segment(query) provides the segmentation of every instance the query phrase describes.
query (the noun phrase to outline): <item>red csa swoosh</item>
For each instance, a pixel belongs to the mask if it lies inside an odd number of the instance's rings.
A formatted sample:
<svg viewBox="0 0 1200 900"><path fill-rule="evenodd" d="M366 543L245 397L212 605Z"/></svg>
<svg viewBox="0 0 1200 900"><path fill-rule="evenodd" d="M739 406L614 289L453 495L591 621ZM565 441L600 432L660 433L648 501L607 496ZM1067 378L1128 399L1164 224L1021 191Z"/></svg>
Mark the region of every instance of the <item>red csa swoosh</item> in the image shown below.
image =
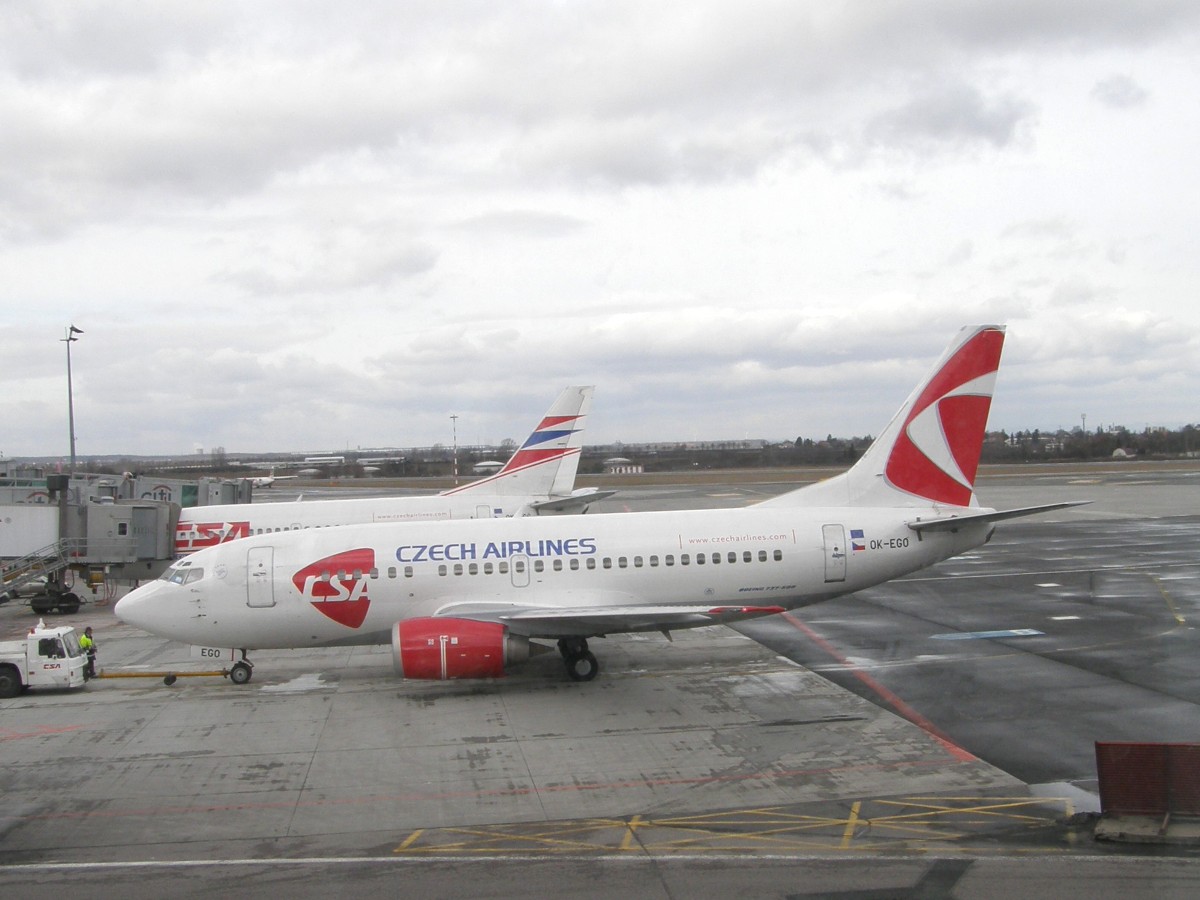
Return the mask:
<svg viewBox="0 0 1200 900"><path fill-rule="evenodd" d="M958 388L997 371L1004 337L1001 331L982 331L960 348L933 378L914 404L895 442L886 467L887 480L900 489L934 501L964 506L969 504L982 447L983 434L992 398L990 393L951 396ZM945 444L942 449L954 463L939 462L931 458L911 439L910 428L916 419L927 418L931 414L936 415ZM957 474L947 470L956 467L967 484L962 483Z"/></svg>
<svg viewBox="0 0 1200 900"><path fill-rule="evenodd" d="M375 567L375 554L371 548L361 548L336 554L311 563L293 575L292 581L297 590L309 599L313 607L330 619L349 628L356 629L362 625L368 612L370 603L367 593L366 574ZM328 581L321 579L324 574L330 575ZM310 592L306 592L306 586L310 587ZM339 578L339 572L345 577Z"/></svg>

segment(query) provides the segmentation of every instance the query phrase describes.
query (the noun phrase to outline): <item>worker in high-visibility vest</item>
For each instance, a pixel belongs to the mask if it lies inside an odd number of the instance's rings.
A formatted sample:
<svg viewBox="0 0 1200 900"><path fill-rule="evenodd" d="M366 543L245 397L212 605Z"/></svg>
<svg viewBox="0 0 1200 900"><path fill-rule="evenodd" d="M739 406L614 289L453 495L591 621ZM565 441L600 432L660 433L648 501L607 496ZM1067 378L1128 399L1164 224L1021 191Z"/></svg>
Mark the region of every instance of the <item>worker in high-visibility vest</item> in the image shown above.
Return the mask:
<svg viewBox="0 0 1200 900"><path fill-rule="evenodd" d="M85 677L89 679L95 677L96 644L92 632L91 626L85 628L84 634L80 638L80 647L85 651L87 658L87 663L84 671Z"/></svg>

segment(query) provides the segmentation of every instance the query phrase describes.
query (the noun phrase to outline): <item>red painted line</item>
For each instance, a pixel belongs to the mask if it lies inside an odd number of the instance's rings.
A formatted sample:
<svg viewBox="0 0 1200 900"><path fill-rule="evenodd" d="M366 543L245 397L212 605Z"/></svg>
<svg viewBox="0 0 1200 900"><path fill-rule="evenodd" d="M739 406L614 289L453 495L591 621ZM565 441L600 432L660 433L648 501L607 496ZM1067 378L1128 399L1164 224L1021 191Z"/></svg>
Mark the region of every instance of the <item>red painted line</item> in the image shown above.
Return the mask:
<svg viewBox="0 0 1200 900"><path fill-rule="evenodd" d="M5 728L0 728L0 741L6 741L33 738L66 733L82 729L85 725L72 725L68 726L36 726L34 731L20 732Z"/></svg>
<svg viewBox="0 0 1200 900"><path fill-rule="evenodd" d="M827 640L806 624L790 613L784 612L782 617L809 638L902 716L923 730L938 743L943 746L952 757L963 762L978 762L978 758L955 743L924 716L910 706L897 695L851 662Z"/></svg>

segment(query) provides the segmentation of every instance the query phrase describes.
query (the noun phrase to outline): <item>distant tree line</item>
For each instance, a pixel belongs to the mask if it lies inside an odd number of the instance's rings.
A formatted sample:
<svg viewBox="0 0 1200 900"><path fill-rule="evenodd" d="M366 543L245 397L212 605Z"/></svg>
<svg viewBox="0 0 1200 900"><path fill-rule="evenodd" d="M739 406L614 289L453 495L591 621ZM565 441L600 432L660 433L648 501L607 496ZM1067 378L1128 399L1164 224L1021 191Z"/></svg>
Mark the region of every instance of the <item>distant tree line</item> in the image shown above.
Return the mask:
<svg viewBox="0 0 1200 900"><path fill-rule="evenodd" d="M1200 426L1188 425L1180 429L1147 428L1137 433L1120 426L1081 430L988 432L980 461L987 463L1048 462L1058 460L1090 460L1132 458L1175 458L1200 456ZM621 445L618 454L643 467L646 473L701 469L770 468L852 465L872 443L873 436L840 438L829 435L819 439L799 437L794 441L770 442L717 442L710 444ZM381 462L369 473L351 460L339 466L321 468L321 477L361 477L370 473L381 477L446 477L454 469L452 448L438 445L406 452L402 461ZM156 463L145 459L91 460L88 469L96 473L132 471L234 477L247 475L247 471L232 464L224 450L181 467L177 461ZM484 460L505 461L515 449L516 443L508 439L496 448L458 448L458 471L462 478L471 478L474 464ZM578 470L581 475L602 473L614 447L585 447Z"/></svg>

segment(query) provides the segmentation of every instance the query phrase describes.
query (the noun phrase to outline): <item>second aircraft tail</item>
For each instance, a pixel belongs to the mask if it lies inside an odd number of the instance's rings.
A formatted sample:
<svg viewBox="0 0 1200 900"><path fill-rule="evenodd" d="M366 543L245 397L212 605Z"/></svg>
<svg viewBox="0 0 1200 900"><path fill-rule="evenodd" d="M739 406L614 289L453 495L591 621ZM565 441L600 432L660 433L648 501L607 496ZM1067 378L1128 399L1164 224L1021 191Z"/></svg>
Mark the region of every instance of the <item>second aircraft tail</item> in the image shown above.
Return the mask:
<svg viewBox="0 0 1200 900"><path fill-rule="evenodd" d="M532 497L564 497L572 494L582 448L585 421L590 409L594 386L571 386L564 389L538 425L501 469L493 475L444 492L448 494L475 492L504 496L525 495Z"/></svg>

